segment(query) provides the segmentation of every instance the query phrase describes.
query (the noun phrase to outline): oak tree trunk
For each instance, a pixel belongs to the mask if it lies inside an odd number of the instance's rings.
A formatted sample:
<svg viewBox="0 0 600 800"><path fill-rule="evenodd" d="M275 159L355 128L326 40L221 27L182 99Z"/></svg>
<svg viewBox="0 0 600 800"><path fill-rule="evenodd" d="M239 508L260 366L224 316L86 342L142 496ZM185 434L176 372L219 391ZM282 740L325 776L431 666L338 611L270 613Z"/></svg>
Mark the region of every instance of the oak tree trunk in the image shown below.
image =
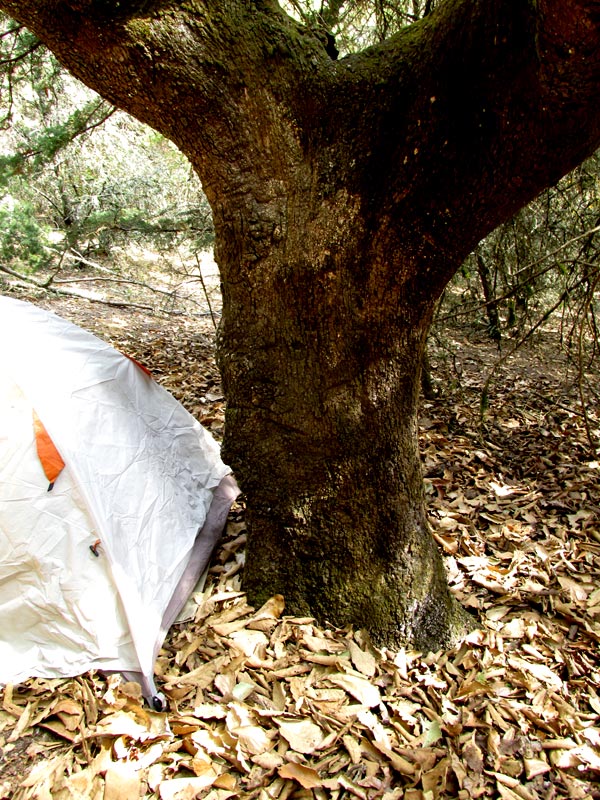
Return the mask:
<svg viewBox="0 0 600 800"><path fill-rule="evenodd" d="M293 198L295 219L303 218L301 237L285 234L280 198L257 205L250 251L220 246L218 256L224 280L224 310L217 349L227 402L224 458L233 468L247 499L248 550L243 583L252 603L260 604L275 592L284 594L288 610L336 623L366 627L377 642L409 642L424 650L449 643L464 627L466 620L448 592L442 560L427 526L417 438L417 418L421 360L434 296L417 307L414 296L405 298L398 283L373 280L373 258L395 258L394 253L372 252L360 214L351 211L345 194L327 204L326 210L308 194ZM232 199L227 218L247 218ZM231 233L220 242L243 241ZM283 204L290 216L290 197Z"/></svg>
<svg viewBox="0 0 600 800"><path fill-rule="evenodd" d="M217 350L228 408L223 456L231 464L246 496L249 531L245 586L253 603L282 592L289 611L316 615L321 620L367 627L377 641L435 649L450 642L467 622L448 592L443 566L427 526L417 444L417 407L420 364L433 307L447 282L480 239L592 152L600 142L600 27L596 1L444 0L428 17L373 48L333 61L319 37L287 16L275 0L0 0L0 7L33 29L80 79L175 142L196 168L214 212L217 260L221 271L224 309Z"/></svg>

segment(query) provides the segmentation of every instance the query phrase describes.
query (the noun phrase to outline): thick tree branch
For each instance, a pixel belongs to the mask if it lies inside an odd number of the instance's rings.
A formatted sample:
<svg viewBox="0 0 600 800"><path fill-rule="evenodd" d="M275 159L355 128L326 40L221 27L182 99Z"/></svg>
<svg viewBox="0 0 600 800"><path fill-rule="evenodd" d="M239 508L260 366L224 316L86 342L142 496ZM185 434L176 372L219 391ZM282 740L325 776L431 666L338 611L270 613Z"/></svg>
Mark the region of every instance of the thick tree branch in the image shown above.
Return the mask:
<svg viewBox="0 0 600 800"><path fill-rule="evenodd" d="M363 124L381 133L366 173L380 188L376 214L387 207L397 221L429 217L429 226L418 231L420 238L428 238L453 261L457 256L457 244L469 249L484 235L593 152L600 142L600 110L597 102L600 73L600 26L593 13L596 3L563 4L544 2L537 13L533 4L505 2L470 3L459 0L446 0L425 20L415 24L383 44L345 61L363 74L371 68L380 81L386 75L384 95L377 103L365 103L366 109L376 108L379 125L366 110ZM341 109L334 105L331 116L336 120ZM428 207L424 215L423 198Z"/></svg>

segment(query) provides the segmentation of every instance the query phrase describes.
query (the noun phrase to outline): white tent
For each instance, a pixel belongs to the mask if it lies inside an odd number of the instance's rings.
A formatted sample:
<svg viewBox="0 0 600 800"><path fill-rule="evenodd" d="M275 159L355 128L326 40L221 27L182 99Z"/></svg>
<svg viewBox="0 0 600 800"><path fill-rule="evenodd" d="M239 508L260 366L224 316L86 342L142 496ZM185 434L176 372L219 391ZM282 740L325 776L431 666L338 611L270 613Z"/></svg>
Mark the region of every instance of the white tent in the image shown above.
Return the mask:
<svg viewBox="0 0 600 800"><path fill-rule="evenodd" d="M149 701L157 703L153 675L154 660L167 630L188 597L223 528L237 488L219 454L219 445L186 410L139 366L96 337L53 314L26 303L0 296L0 647L0 685L35 677L73 676L91 669L123 672L139 680Z"/></svg>

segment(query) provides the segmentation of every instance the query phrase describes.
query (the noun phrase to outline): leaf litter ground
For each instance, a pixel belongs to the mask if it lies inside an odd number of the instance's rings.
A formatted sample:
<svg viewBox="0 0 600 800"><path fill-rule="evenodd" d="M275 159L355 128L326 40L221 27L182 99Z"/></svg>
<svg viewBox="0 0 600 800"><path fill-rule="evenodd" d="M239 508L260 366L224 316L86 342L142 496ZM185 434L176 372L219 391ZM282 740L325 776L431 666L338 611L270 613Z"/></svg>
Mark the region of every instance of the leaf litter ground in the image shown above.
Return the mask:
<svg viewBox="0 0 600 800"><path fill-rule="evenodd" d="M484 424L479 417L479 393L496 355L484 337L471 342L464 331L455 331L432 356L438 396L423 403L421 421L423 466L433 531L445 557L452 590L478 620L478 628L452 651L430 654L374 648L364 632L318 626L312 619L287 616L283 597L273 597L261 610L249 607L242 589L245 536L243 506L235 505L204 589L193 597L190 621L173 626L158 659L156 674L169 703L166 713L154 713L143 706L138 686L94 673L66 680L34 679L0 693L0 798L124 800L141 797L174 800L245 798L341 798L426 800L491 797L521 800L600 797L600 498L598 453L591 452L571 369L544 338L509 362L495 379ZM213 330L197 318L152 315L29 294L31 299L88 328L149 366L155 375L218 438L223 431L224 407L213 355ZM588 422L599 436L598 411L588 407Z"/></svg>

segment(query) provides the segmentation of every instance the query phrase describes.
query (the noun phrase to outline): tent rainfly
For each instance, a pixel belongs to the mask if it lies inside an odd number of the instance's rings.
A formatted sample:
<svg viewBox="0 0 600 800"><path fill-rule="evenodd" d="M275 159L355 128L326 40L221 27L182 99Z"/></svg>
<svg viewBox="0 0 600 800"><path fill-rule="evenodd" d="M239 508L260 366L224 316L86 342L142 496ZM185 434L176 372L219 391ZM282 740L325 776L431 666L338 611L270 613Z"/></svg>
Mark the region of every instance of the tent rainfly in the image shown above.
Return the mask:
<svg viewBox="0 0 600 800"><path fill-rule="evenodd" d="M186 410L138 365L90 333L31 304L0 296L0 534L0 686L34 677L68 677L94 669L123 674L140 682L146 699L157 709L162 703L154 683L154 662L166 633L190 595L224 527L229 509L239 491L228 467L221 462L218 444Z"/></svg>

